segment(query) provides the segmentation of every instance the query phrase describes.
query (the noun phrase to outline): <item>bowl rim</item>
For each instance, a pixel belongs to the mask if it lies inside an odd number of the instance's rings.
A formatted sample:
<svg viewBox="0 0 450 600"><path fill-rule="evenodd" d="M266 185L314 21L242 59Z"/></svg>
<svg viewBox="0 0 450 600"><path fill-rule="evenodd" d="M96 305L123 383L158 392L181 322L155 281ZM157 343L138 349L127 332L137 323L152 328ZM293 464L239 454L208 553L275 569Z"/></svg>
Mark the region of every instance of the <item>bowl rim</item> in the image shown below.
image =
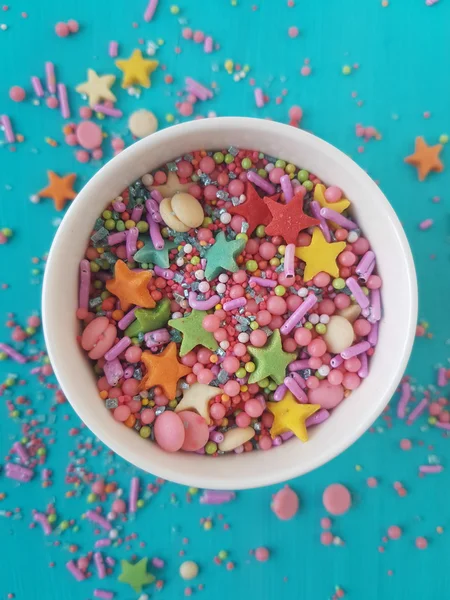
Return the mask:
<svg viewBox="0 0 450 600"><path fill-rule="evenodd" d="M217 489L246 489L279 483L307 473L332 460L354 443L371 425L381 413L395 392L407 365L414 341L418 309L418 294L416 273L411 250L405 233L393 208L379 187L361 167L339 149L322 139L304 130L295 129L296 134L303 143L322 150L332 157L343 169L365 179L365 183L383 204L383 209L388 215L402 249L407 276L409 304L405 308L408 312L407 334L403 345L404 351L391 378L390 386L383 388L382 399L348 434L330 448L318 453L309 461L306 468L301 462L272 471L258 473L257 481L247 481L238 475L224 482L220 477L212 478L196 474L192 476L180 470L165 467L161 470L156 459L149 465L149 459L135 454L130 458L123 444L105 431L99 432L97 420L91 417L87 409L66 391L71 385L61 375L64 366L62 354L53 342L52 299L49 288L53 263L57 261L57 253L73 218L82 205L89 201L90 188L94 186L98 178L106 177L123 162L144 152L148 145L153 146L193 130L206 131L213 125L219 128L234 125L242 128L267 127L267 136L278 131L293 132L291 126L268 120L246 117L218 117L179 124L159 131L131 145L100 168L81 189L67 211L53 239L47 260L42 291L42 309L44 337L49 358L60 386L78 416L92 432L109 448L133 465L153 474L183 485Z"/></svg>

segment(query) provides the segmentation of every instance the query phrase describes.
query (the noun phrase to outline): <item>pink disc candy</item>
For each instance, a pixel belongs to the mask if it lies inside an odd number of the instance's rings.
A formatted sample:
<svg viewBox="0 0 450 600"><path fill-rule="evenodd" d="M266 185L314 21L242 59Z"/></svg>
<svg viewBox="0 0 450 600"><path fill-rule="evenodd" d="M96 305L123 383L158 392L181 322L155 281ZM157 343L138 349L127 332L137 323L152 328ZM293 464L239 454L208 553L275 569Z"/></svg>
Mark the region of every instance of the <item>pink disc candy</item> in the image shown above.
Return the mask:
<svg viewBox="0 0 450 600"><path fill-rule="evenodd" d="M77 125L76 132L77 137L80 145L84 148L90 150L100 147L103 139L101 128L95 123L91 121L84 121Z"/></svg>
<svg viewBox="0 0 450 600"><path fill-rule="evenodd" d="M331 409L337 406L344 398L344 389L342 385L332 385L326 380L322 380L317 388L308 390L308 395L309 403L314 404L319 404L322 408Z"/></svg>
<svg viewBox="0 0 450 600"><path fill-rule="evenodd" d="M83 332L81 339L81 344L84 350L89 351L88 355L91 359L96 360L104 356L105 353L112 347L115 340L117 331L115 326L109 323L108 317L98 317L89 323Z"/></svg>
<svg viewBox="0 0 450 600"><path fill-rule="evenodd" d="M325 509L330 513L334 515L341 515L348 511L352 504L350 492L343 484L332 484L325 489L322 499Z"/></svg>
<svg viewBox="0 0 450 600"><path fill-rule="evenodd" d="M182 450L192 452L204 447L209 438L209 428L204 418L192 411L183 411L178 413L177 413L182 422L184 429L184 441L181 447Z"/></svg>
<svg viewBox="0 0 450 600"><path fill-rule="evenodd" d="M18 86L12 86L9 91L9 95L11 99L15 102L21 102L25 99L26 95L25 91L22 87Z"/></svg>
<svg viewBox="0 0 450 600"><path fill-rule="evenodd" d="M168 452L176 452L182 448L185 438L185 430L182 419L175 413L171 411L166 411L158 416L155 421L154 428L155 442L164 450Z"/></svg>
<svg viewBox="0 0 450 600"><path fill-rule="evenodd" d="M270 554L269 550L265 547L259 547L255 549L255 557L257 561L261 562L265 562L269 559L270 555Z"/></svg>
<svg viewBox="0 0 450 600"><path fill-rule="evenodd" d="M298 512L299 506L299 499L296 493L287 485L283 489L279 490L273 497L271 505L271 508L275 515L281 520L289 520Z"/></svg>

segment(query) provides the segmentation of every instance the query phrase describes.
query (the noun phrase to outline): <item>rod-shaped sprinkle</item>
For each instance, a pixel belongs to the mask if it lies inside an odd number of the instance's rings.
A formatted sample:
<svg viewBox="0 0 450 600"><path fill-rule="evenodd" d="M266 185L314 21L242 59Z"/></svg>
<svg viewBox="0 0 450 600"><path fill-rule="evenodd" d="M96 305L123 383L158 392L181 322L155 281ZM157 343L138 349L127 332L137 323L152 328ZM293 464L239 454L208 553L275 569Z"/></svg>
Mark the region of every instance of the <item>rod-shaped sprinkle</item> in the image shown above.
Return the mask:
<svg viewBox="0 0 450 600"><path fill-rule="evenodd" d="M295 244L288 244L285 249L284 266L284 272L286 276L290 277L295 275L294 267L294 263L295 249L296 249Z"/></svg>
<svg viewBox="0 0 450 600"><path fill-rule="evenodd" d="M118 56L118 42L113 40L112 39L109 43L108 49L109 55L110 57L114 58Z"/></svg>
<svg viewBox="0 0 450 600"><path fill-rule="evenodd" d="M12 447L17 456L19 457L22 463L27 464L29 459L29 455L25 447L21 442L18 441L14 443Z"/></svg>
<svg viewBox="0 0 450 600"><path fill-rule="evenodd" d="M128 509L130 513L135 513L137 510L137 504L139 489L139 477L133 477L131 481L130 487L130 491Z"/></svg>
<svg viewBox="0 0 450 600"><path fill-rule="evenodd" d="M268 287L273 288L277 286L277 281L276 281L270 279L266 279L259 277L253 276L249 278L249 284L254 283L262 287Z"/></svg>
<svg viewBox="0 0 450 600"><path fill-rule="evenodd" d="M256 105L258 108L262 108L264 105L264 97L263 90L260 88L255 88L254 92L254 96Z"/></svg>
<svg viewBox="0 0 450 600"><path fill-rule="evenodd" d="M69 119L71 115L68 100L67 89L65 83L58 83L58 97L60 104L61 113L64 119Z"/></svg>
<svg viewBox="0 0 450 600"><path fill-rule="evenodd" d="M284 383L287 388L295 397L300 403L308 403L308 399L305 393L297 382L291 377L287 376L284 380Z"/></svg>
<svg viewBox="0 0 450 600"><path fill-rule="evenodd" d="M380 321L381 317L381 295L379 289L375 289L371 291L371 313L368 318L368 321L372 323Z"/></svg>
<svg viewBox="0 0 450 600"><path fill-rule="evenodd" d="M44 90L42 84L38 76L33 76L31 77L31 81L35 94L39 97L43 97L44 95Z"/></svg>
<svg viewBox="0 0 450 600"><path fill-rule="evenodd" d="M360 378L365 378L367 377L369 372L368 367L368 358L366 352L364 352L360 354L359 359L361 363L361 366L357 373Z"/></svg>
<svg viewBox="0 0 450 600"><path fill-rule="evenodd" d="M9 143L14 143L15 141L15 136L10 119L7 115L3 115L0 117L0 121L4 129L6 141Z"/></svg>
<svg viewBox="0 0 450 600"><path fill-rule="evenodd" d="M313 215L319 222L319 226L327 242L330 243L331 241L331 233L328 225L324 217L320 213L321 208L318 201L312 201L310 204L311 211Z"/></svg>
<svg viewBox="0 0 450 600"><path fill-rule="evenodd" d="M307 418L305 423L307 428L308 427L316 425L317 425L323 422L329 418L330 414L328 410L324 409L320 409L320 410L309 417Z"/></svg>
<svg viewBox="0 0 450 600"><path fill-rule="evenodd" d="M79 308L84 309L89 309L89 295L91 276L90 262L86 259L80 260L80 274L79 297Z"/></svg>
<svg viewBox="0 0 450 600"><path fill-rule="evenodd" d="M378 341L379 322L375 322L377 323L372 324L372 328L368 335L367 340L371 345L373 347L375 347Z"/></svg>
<svg viewBox="0 0 450 600"><path fill-rule="evenodd" d="M299 360L296 360L289 364L288 369L290 371L294 371L308 369L309 367L309 363L308 359L303 359Z"/></svg>
<svg viewBox="0 0 450 600"><path fill-rule="evenodd" d="M113 246L122 243L126 240L127 236L127 231L122 231L124 232L117 232L109 235L107 239L107 242L109 246Z"/></svg>
<svg viewBox="0 0 450 600"><path fill-rule="evenodd" d="M85 577L84 573L76 566L73 560L71 560L66 563L66 567L73 576L77 581L82 581L86 578Z"/></svg>
<svg viewBox="0 0 450 600"><path fill-rule="evenodd" d="M303 302L292 314L285 322L281 327L280 330L283 335L288 335L306 314L317 302L317 298L313 293L306 298Z"/></svg>
<svg viewBox="0 0 450 600"><path fill-rule="evenodd" d="M6 354L7 355L12 359L18 363L23 364L27 363L27 357L22 354L18 352L13 348L7 344L3 343L0 343L0 351Z"/></svg>
<svg viewBox="0 0 450 600"><path fill-rule="evenodd" d="M118 325L119 329L124 330L135 320L136 320L135 312L139 307L140 306L136 306L132 309L126 314L124 316L118 323Z"/></svg>
<svg viewBox="0 0 450 600"><path fill-rule="evenodd" d="M106 571L104 563L102 556L100 552L95 552L94 555L94 563L96 567L98 577L101 579L105 578L106 574Z"/></svg>
<svg viewBox="0 0 450 600"><path fill-rule="evenodd" d="M120 118L123 116L123 112L119 109L115 108L102 104L96 104L93 108L95 112L101 113L114 118Z"/></svg>
<svg viewBox="0 0 450 600"><path fill-rule="evenodd" d="M153 269L156 275L161 277L167 280L172 280L174 277L174 272L170 269L164 269L160 267L156 264Z"/></svg>
<svg viewBox="0 0 450 600"><path fill-rule="evenodd" d="M155 13L159 0L149 0L149 1L146 8L144 13L144 17L143 17L146 22L150 22L152 19Z"/></svg>
<svg viewBox="0 0 450 600"><path fill-rule="evenodd" d="M421 465L420 467L419 465L419 470L421 473L430 474L439 473L443 471L443 466L441 465Z"/></svg>
<svg viewBox="0 0 450 600"><path fill-rule="evenodd" d="M337 224L346 229L352 230L358 228L358 225L337 212L329 208L321 208L320 212L321 216Z"/></svg>
<svg viewBox="0 0 450 600"><path fill-rule="evenodd" d="M197 81L189 77L185 77L185 81L188 91L192 93L202 100L205 100L213 97L213 92L201 84Z"/></svg>
<svg viewBox="0 0 450 600"><path fill-rule="evenodd" d="M196 310L209 310L213 308L216 304L220 302L220 298L217 294L212 296L207 300L197 300L197 294L194 292L189 292L188 298L188 302L190 307Z"/></svg>
<svg viewBox="0 0 450 600"><path fill-rule="evenodd" d="M200 504L220 504L227 503L235 499L236 495L234 491L223 491L209 490L205 490L200 498Z"/></svg>
<svg viewBox="0 0 450 600"><path fill-rule="evenodd" d="M245 306L247 303L247 299L244 297L240 297L224 303L222 308L226 311L230 311Z"/></svg>
<svg viewBox="0 0 450 600"><path fill-rule="evenodd" d="M271 195L275 194L276 189L274 185L273 185L255 172L256 171L249 171L247 174L247 179L256 186L263 190L266 194Z"/></svg>
<svg viewBox="0 0 450 600"><path fill-rule="evenodd" d="M294 195L294 190L289 175L285 175L281 176L280 181L281 188L284 195L286 204L290 202L292 199Z"/></svg>
<svg viewBox="0 0 450 600"><path fill-rule="evenodd" d="M56 79L54 70L54 66L52 62L46 62L45 64L46 82L47 89L50 94L55 94L56 92Z"/></svg>
<svg viewBox="0 0 450 600"><path fill-rule="evenodd" d="M136 227L132 227L127 231L126 242L126 246L127 260L132 262L134 254L137 252L137 243L139 231Z"/></svg>
<svg viewBox="0 0 450 600"><path fill-rule="evenodd" d="M119 355L131 345L131 339L127 336L125 336L107 352L104 357L106 361L111 361L118 357Z"/></svg>
<svg viewBox="0 0 450 600"><path fill-rule="evenodd" d="M408 416L407 421L408 425L414 422L424 411L427 407L429 403L428 399L425 397L419 402Z"/></svg>
<svg viewBox="0 0 450 600"><path fill-rule="evenodd" d="M277 388L274 393L274 400L277 402L281 401L284 397L287 391L287 389L286 385L282 384L277 387Z"/></svg>
<svg viewBox="0 0 450 600"><path fill-rule="evenodd" d="M406 407L408 403L411 398L411 387L408 382L404 382L401 387L401 396L397 406L397 416L402 419L405 418L406 412Z"/></svg>
<svg viewBox="0 0 450 600"><path fill-rule="evenodd" d="M372 263L375 263L375 255L373 251L369 250L362 256L355 270L357 275L361 278L364 273L365 273ZM375 265L373 264L372 271Z"/></svg>
<svg viewBox="0 0 450 600"><path fill-rule="evenodd" d="M362 341L362 342L355 344L344 350L340 353L341 357L346 360L367 351L370 347L370 343L367 341Z"/></svg>
<svg viewBox="0 0 450 600"><path fill-rule="evenodd" d="M152 217L151 213L147 212L146 216L147 222L149 226L149 231L150 237L155 249L160 250L164 249L165 244L161 234L159 226Z"/></svg>
<svg viewBox="0 0 450 600"><path fill-rule="evenodd" d="M351 277L346 280L346 284L352 293L356 301L362 309L369 307L369 299L364 293L362 289L354 278Z"/></svg>
<svg viewBox="0 0 450 600"><path fill-rule="evenodd" d="M144 335L144 340L147 346L148 347L164 345L170 341L170 335L167 329L163 328L149 332Z"/></svg>
<svg viewBox="0 0 450 600"><path fill-rule="evenodd" d="M109 532L112 528L112 526L110 522L106 519L93 510L90 510L85 513L85 517L92 522L98 525Z"/></svg>
<svg viewBox="0 0 450 600"><path fill-rule="evenodd" d="M43 513L35 512L33 515L34 522L35 521L41 525L43 531L46 536L51 534L52 530L51 526L46 515Z"/></svg>
<svg viewBox="0 0 450 600"><path fill-rule="evenodd" d="M137 204L133 209L131 215L131 220L132 220L137 223L141 219L144 208L143 205Z"/></svg>
<svg viewBox="0 0 450 600"><path fill-rule="evenodd" d="M206 36L205 41L204 39L204 44L203 48L205 53L211 53L213 50L213 38L210 36Z"/></svg>

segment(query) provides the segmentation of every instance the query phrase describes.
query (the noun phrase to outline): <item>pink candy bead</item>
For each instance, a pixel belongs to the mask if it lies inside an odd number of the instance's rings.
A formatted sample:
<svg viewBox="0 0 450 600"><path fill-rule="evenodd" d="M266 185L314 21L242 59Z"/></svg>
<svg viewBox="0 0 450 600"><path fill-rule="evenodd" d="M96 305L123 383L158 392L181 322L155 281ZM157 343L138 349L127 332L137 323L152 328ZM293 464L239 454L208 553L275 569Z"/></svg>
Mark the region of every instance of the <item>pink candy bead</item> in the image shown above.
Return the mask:
<svg viewBox="0 0 450 600"><path fill-rule="evenodd" d="M152 424L155 419L155 413L153 409L151 408L147 408L141 411L140 418L142 424L147 425Z"/></svg>
<svg viewBox="0 0 450 600"><path fill-rule="evenodd" d="M204 329L209 332L214 332L218 330L220 326L220 320L217 316L213 315L207 315L203 320L202 324Z"/></svg>
<svg viewBox="0 0 450 600"><path fill-rule="evenodd" d="M9 95L11 99L15 102L21 102L25 99L26 95L25 91L22 87L18 86L12 86L9 91Z"/></svg>
<svg viewBox="0 0 450 600"><path fill-rule="evenodd" d="M142 353L142 349L137 346L130 346L125 352L125 358L128 362L132 363L136 363L140 361Z"/></svg>
<svg viewBox="0 0 450 600"><path fill-rule="evenodd" d="M309 353L311 357L321 357L326 351L327 350L325 342L320 338L316 338L309 343L307 348Z"/></svg>
<svg viewBox="0 0 450 600"><path fill-rule="evenodd" d="M137 380L133 378L132 378L125 380L122 386L122 390L124 394L132 396L136 395L138 393L140 385L140 381Z"/></svg>
<svg viewBox="0 0 450 600"><path fill-rule="evenodd" d="M213 172L216 166L215 162L213 158L209 156L205 156L200 160L199 167L204 173L209 174Z"/></svg>
<svg viewBox="0 0 450 600"><path fill-rule="evenodd" d="M261 436L258 443L261 450L266 451L272 448L273 442L272 444L272 440L269 435L265 435Z"/></svg>
<svg viewBox="0 0 450 600"><path fill-rule="evenodd" d="M235 422L236 420L236 425L240 428L244 428L249 426L251 421L251 417L245 412L240 412L236 417Z"/></svg>
<svg viewBox="0 0 450 600"><path fill-rule="evenodd" d="M236 396L240 391L240 387L239 383L235 380L230 380L225 383L224 388L224 392L231 397Z"/></svg>
<svg viewBox="0 0 450 600"><path fill-rule="evenodd" d="M357 319L353 324L353 328L356 335L362 337L367 336L370 332L372 328L372 325L365 319Z"/></svg>
<svg viewBox="0 0 450 600"><path fill-rule="evenodd" d="M245 186L243 182L237 179L230 181L229 185L228 186L228 190L231 195L231 196L235 196L239 197L240 195L244 193Z"/></svg>
<svg viewBox="0 0 450 600"><path fill-rule="evenodd" d="M359 376L355 373L353 373L349 372L344 375L343 382L344 387L350 390L353 390L359 387L361 380Z"/></svg>
<svg viewBox="0 0 450 600"><path fill-rule="evenodd" d="M273 258L274 257L276 253L276 249L275 245L269 242L262 242L264 243L260 244L259 251L260 256L265 260L269 260Z"/></svg>
<svg viewBox="0 0 450 600"><path fill-rule="evenodd" d="M55 28L55 32L58 37L66 37L68 36L70 32L69 28L67 24L62 22L60 22L56 24Z"/></svg>
<svg viewBox="0 0 450 600"><path fill-rule="evenodd" d="M276 167L270 171L269 175L269 179L272 183L277 184L279 185L281 177L286 174L285 173L284 169L277 167Z"/></svg>
<svg viewBox="0 0 450 600"><path fill-rule="evenodd" d="M113 413L114 419L118 421L123 422L130 416L131 412L130 408L127 405L123 404L115 408Z"/></svg>
<svg viewBox="0 0 450 600"><path fill-rule="evenodd" d="M267 305L267 309L271 314L276 316L280 316L286 313L287 309L286 301L282 297L273 295L269 297L266 304Z"/></svg>
<svg viewBox="0 0 450 600"><path fill-rule="evenodd" d="M264 406L262 402L261 402L256 399L251 399L246 402L244 407L245 411L249 416L253 418L257 418L261 416L264 410Z"/></svg>
<svg viewBox="0 0 450 600"><path fill-rule="evenodd" d="M343 194L341 189L339 187L335 186L331 186L325 190L324 195L324 196L327 201L328 202L333 203L338 201L342 198Z"/></svg>
<svg viewBox="0 0 450 600"><path fill-rule="evenodd" d="M344 375L341 370L335 369L330 371L327 378L330 383L335 386L339 385L342 383Z"/></svg>
<svg viewBox="0 0 450 600"><path fill-rule="evenodd" d="M305 328L297 328L294 333L294 338L298 346L308 346L312 339L312 335L311 331Z"/></svg>
<svg viewBox="0 0 450 600"><path fill-rule="evenodd" d="M224 405L220 403L215 403L211 405L210 410L210 414L213 419L219 421L224 417L226 413L226 409Z"/></svg>
<svg viewBox="0 0 450 600"><path fill-rule="evenodd" d="M208 369L202 369L197 375L197 379L199 383L207 385L214 379L214 376L212 372Z"/></svg>
<svg viewBox="0 0 450 600"><path fill-rule="evenodd" d="M126 512L126 505L125 501L119 498L120 499L115 499L112 505L112 511L118 514L121 514Z"/></svg>
<svg viewBox="0 0 450 600"><path fill-rule="evenodd" d="M371 275L368 280L366 284L366 287L371 290L378 289L381 287L382 282L381 278L377 275Z"/></svg>
<svg viewBox="0 0 450 600"><path fill-rule="evenodd" d="M215 185L210 184L205 187L203 191L205 199L209 201L216 199L216 196L218 189ZM240 232L240 227L239 230Z"/></svg>
<svg viewBox="0 0 450 600"><path fill-rule="evenodd" d="M191 176L193 172L193 167L191 163L185 160L182 160L177 163L177 166L178 176L182 178L187 178Z"/></svg>
<svg viewBox="0 0 450 600"><path fill-rule="evenodd" d="M301 107L296 105L293 105L289 110L288 114L290 119L294 121L299 121L302 119L303 115L303 111Z"/></svg>
<svg viewBox="0 0 450 600"><path fill-rule="evenodd" d="M247 351L245 344L239 342L234 345L233 350L234 354L238 357L241 357L245 355Z"/></svg>
<svg viewBox="0 0 450 600"><path fill-rule="evenodd" d="M266 562L269 558L270 554L268 549L264 547L260 547L255 549L255 557L257 561L262 562Z"/></svg>
<svg viewBox="0 0 450 600"><path fill-rule="evenodd" d="M268 325L270 322L272 318L271 313L267 310L262 310L257 313L256 318L257 323L262 327Z"/></svg>
<svg viewBox="0 0 450 600"><path fill-rule="evenodd" d="M239 368L240 366L240 362L236 357L230 356L226 358L225 359L222 364L223 368L228 374L232 374L236 372Z"/></svg>
<svg viewBox="0 0 450 600"><path fill-rule="evenodd" d="M262 329L258 329L253 331L252 331L250 335L250 342L252 346L259 347L263 347L265 344L267 340L267 335Z"/></svg>

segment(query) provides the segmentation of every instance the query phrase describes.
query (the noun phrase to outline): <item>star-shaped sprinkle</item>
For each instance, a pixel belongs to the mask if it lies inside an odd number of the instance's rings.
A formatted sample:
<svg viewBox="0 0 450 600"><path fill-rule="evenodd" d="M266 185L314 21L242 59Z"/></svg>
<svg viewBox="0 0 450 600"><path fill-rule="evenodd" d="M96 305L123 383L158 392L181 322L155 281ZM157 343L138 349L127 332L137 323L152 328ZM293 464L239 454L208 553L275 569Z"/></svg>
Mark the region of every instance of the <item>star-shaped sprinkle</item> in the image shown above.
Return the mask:
<svg viewBox="0 0 450 600"><path fill-rule="evenodd" d="M123 260L118 260L115 265L114 278L107 281L106 286L107 290L119 298L122 310L127 311L131 305L136 305L145 308L154 308L156 304L148 289L148 285L153 277L151 271L134 272L130 270Z"/></svg>
<svg viewBox="0 0 450 600"><path fill-rule="evenodd" d="M165 269L169 267L170 264L169 255L170 250L177 248L177 244L171 241L165 240L164 247L162 250L157 250L151 241L146 242L144 246L139 250L136 253L133 258L136 262L143 263L151 263Z"/></svg>
<svg viewBox="0 0 450 600"><path fill-rule="evenodd" d="M442 144L438 144L434 146L428 146L423 137L417 137L415 141L415 150L413 154L405 158L405 162L414 166L417 168L419 181L423 181L431 171L439 172L443 171L444 166L439 158L439 154L442 149Z"/></svg>
<svg viewBox="0 0 450 600"><path fill-rule="evenodd" d="M314 228L311 242L309 246L301 247L297 247L295 253L296 257L304 261L306 265L303 277L304 281L309 281L320 272L325 272L334 277L339 277L339 269L336 261L337 257L346 247L346 242L340 242L328 243L319 228Z"/></svg>
<svg viewBox="0 0 450 600"><path fill-rule="evenodd" d="M221 231L215 238L215 243L206 251L205 256L207 263L205 271L205 278L209 281L217 277L223 272L236 272L240 269L236 263L237 257L241 254L245 247L246 243L245 239L238 239L227 241L224 232Z"/></svg>
<svg viewBox="0 0 450 600"><path fill-rule="evenodd" d="M318 220L303 213L303 194L297 193L288 204L282 204L274 201L270 198L263 199L271 213L272 217L270 222L265 229L267 235L279 235L284 238L287 244L292 244L296 242L299 232L309 227L320 224Z"/></svg>
<svg viewBox="0 0 450 600"><path fill-rule="evenodd" d="M163 298L154 309L150 309L140 308L135 311L136 320L125 330L125 335L131 338L136 337L141 333L143 334L165 327L170 317L170 302L169 298Z"/></svg>
<svg viewBox="0 0 450 600"><path fill-rule="evenodd" d="M246 198L245 202L236 206L230 206L226 208L228 212L233 215L241 215L249 225L246 235L250 236L258 225L269 225L271 218L271 214L263 199L259 195L251 183L247 181L246 190ZM270 197L271 199L276 201L280 195L278 194Z"/></svg>
<svg viewBox="0 0 450 600"><path fill-rule="evenodd" d="M186 193L193 184L192 181L184 184L180 183L178 175L175 172L171 171L168 174L166 183L162 185L156 186L151 186L150 189L159 191L164 198L172 198L176 193L181 192Z"/></svg>
<svg viewBox="0 0 450 600"><path fill-rule="evenodd" d="M136 593L140 593L143 587L154 582L155 578L153 575L147 572L147 565L148 559L144 558L134 564L133 564L125 560L121 560L121 565L122 573L119 575L118 580L131 586Z"/></svg>
<svg viewBox="0 0 450 600"><path fill-rule="evenodd" d="M314 200L319 202L321 208L329 208L339 213L341 213L345 210L350 206L350 202L346 199L342 199L336 202L331 203L326 200L324 194L326 187L322 184L317 184L314 189Z"/></svg>
<svg viewBox="0 0 450 600"><path fill-rule="evenodd" d="M209 404L211 400L219 394L223 394L223 390L219 388L199 383L195 383L183 392L183 397L175 409L175 412L190 410L194 411L204 418L208 425L212 425L212 420L209 411Z"/></svg>
<svg viewBox="0 0 450 600"><path fill-rule="evenodd" d="M146 59L143 58L141 49L135 49L129 59L119 59L115 61L116 66L123 72L122 88L127 88L134 85L140 85L146 88L152 87L149 75L158 67L158 61Z"/></svg>
<svg viewBox="0 0 450 600"><path fill-rule="evenodd" d="M308 441L308 437L305 420L321 409L320 405L309 404L305 404L297 402L291 392L287 391L283 399L278 402L267 402L267 408L274 416L274 420L270 430L271 436L273 438L289 431L293 432L302 442Z"/></svg>
<svg viewBox="0 0 450 600"><path fill-rule="evenodd" d="M204 318L208 313L205 311L192 310L192 312L187 316L176 319L172 319L168 323L169 326L181 332L183 337L180 349L180 356L182 357L195 347L200 345L214 351L218 348L218 344L212 333L205 330L202 324Z"/></svg>
<svg viewBox="0 0 450 600"><path fill-rule="evenodd" d="M247 346L248 353L256 360L256 370L250 374L248 384L256 383L270 376L279 386L284 381L287 365L296 359L296 354L283 351L280 332L277 328L263 347L259 347Z"/></svg>
<svg viewBox="0 0 450 600"><path fill-rule="evenodd" d="M176 394L178 380L190 373L192 369L178 362L177 345L172 341L160 354L154 354L149 351L144 351L141 357L141 359L147 371L141 382L141 390L147 390L155 386L160 386L169 400L174 399Z"/></svg>
<svg viewBox="0 0 450 600"><path fill-rule="evenodd" d="M38 196L40 197L53 199L56 209L60 212L64 207L66 201L74 199L77 195L73 188L76 177L75 173L60 177L50 169L47 173L49 180L49 185L45 188L38 192Z"/></svg>
<svg viewBox="0 0 450 600"><path fill-rule="evenodd" d="M92 108L102 101L116 102L116 97L110 90L116 79L116 75L106 75L100 76L92 69L88 69L87 74L88 80L76 87L76 91L81 94L88 96L89 102L89 106Z"/></svg>

